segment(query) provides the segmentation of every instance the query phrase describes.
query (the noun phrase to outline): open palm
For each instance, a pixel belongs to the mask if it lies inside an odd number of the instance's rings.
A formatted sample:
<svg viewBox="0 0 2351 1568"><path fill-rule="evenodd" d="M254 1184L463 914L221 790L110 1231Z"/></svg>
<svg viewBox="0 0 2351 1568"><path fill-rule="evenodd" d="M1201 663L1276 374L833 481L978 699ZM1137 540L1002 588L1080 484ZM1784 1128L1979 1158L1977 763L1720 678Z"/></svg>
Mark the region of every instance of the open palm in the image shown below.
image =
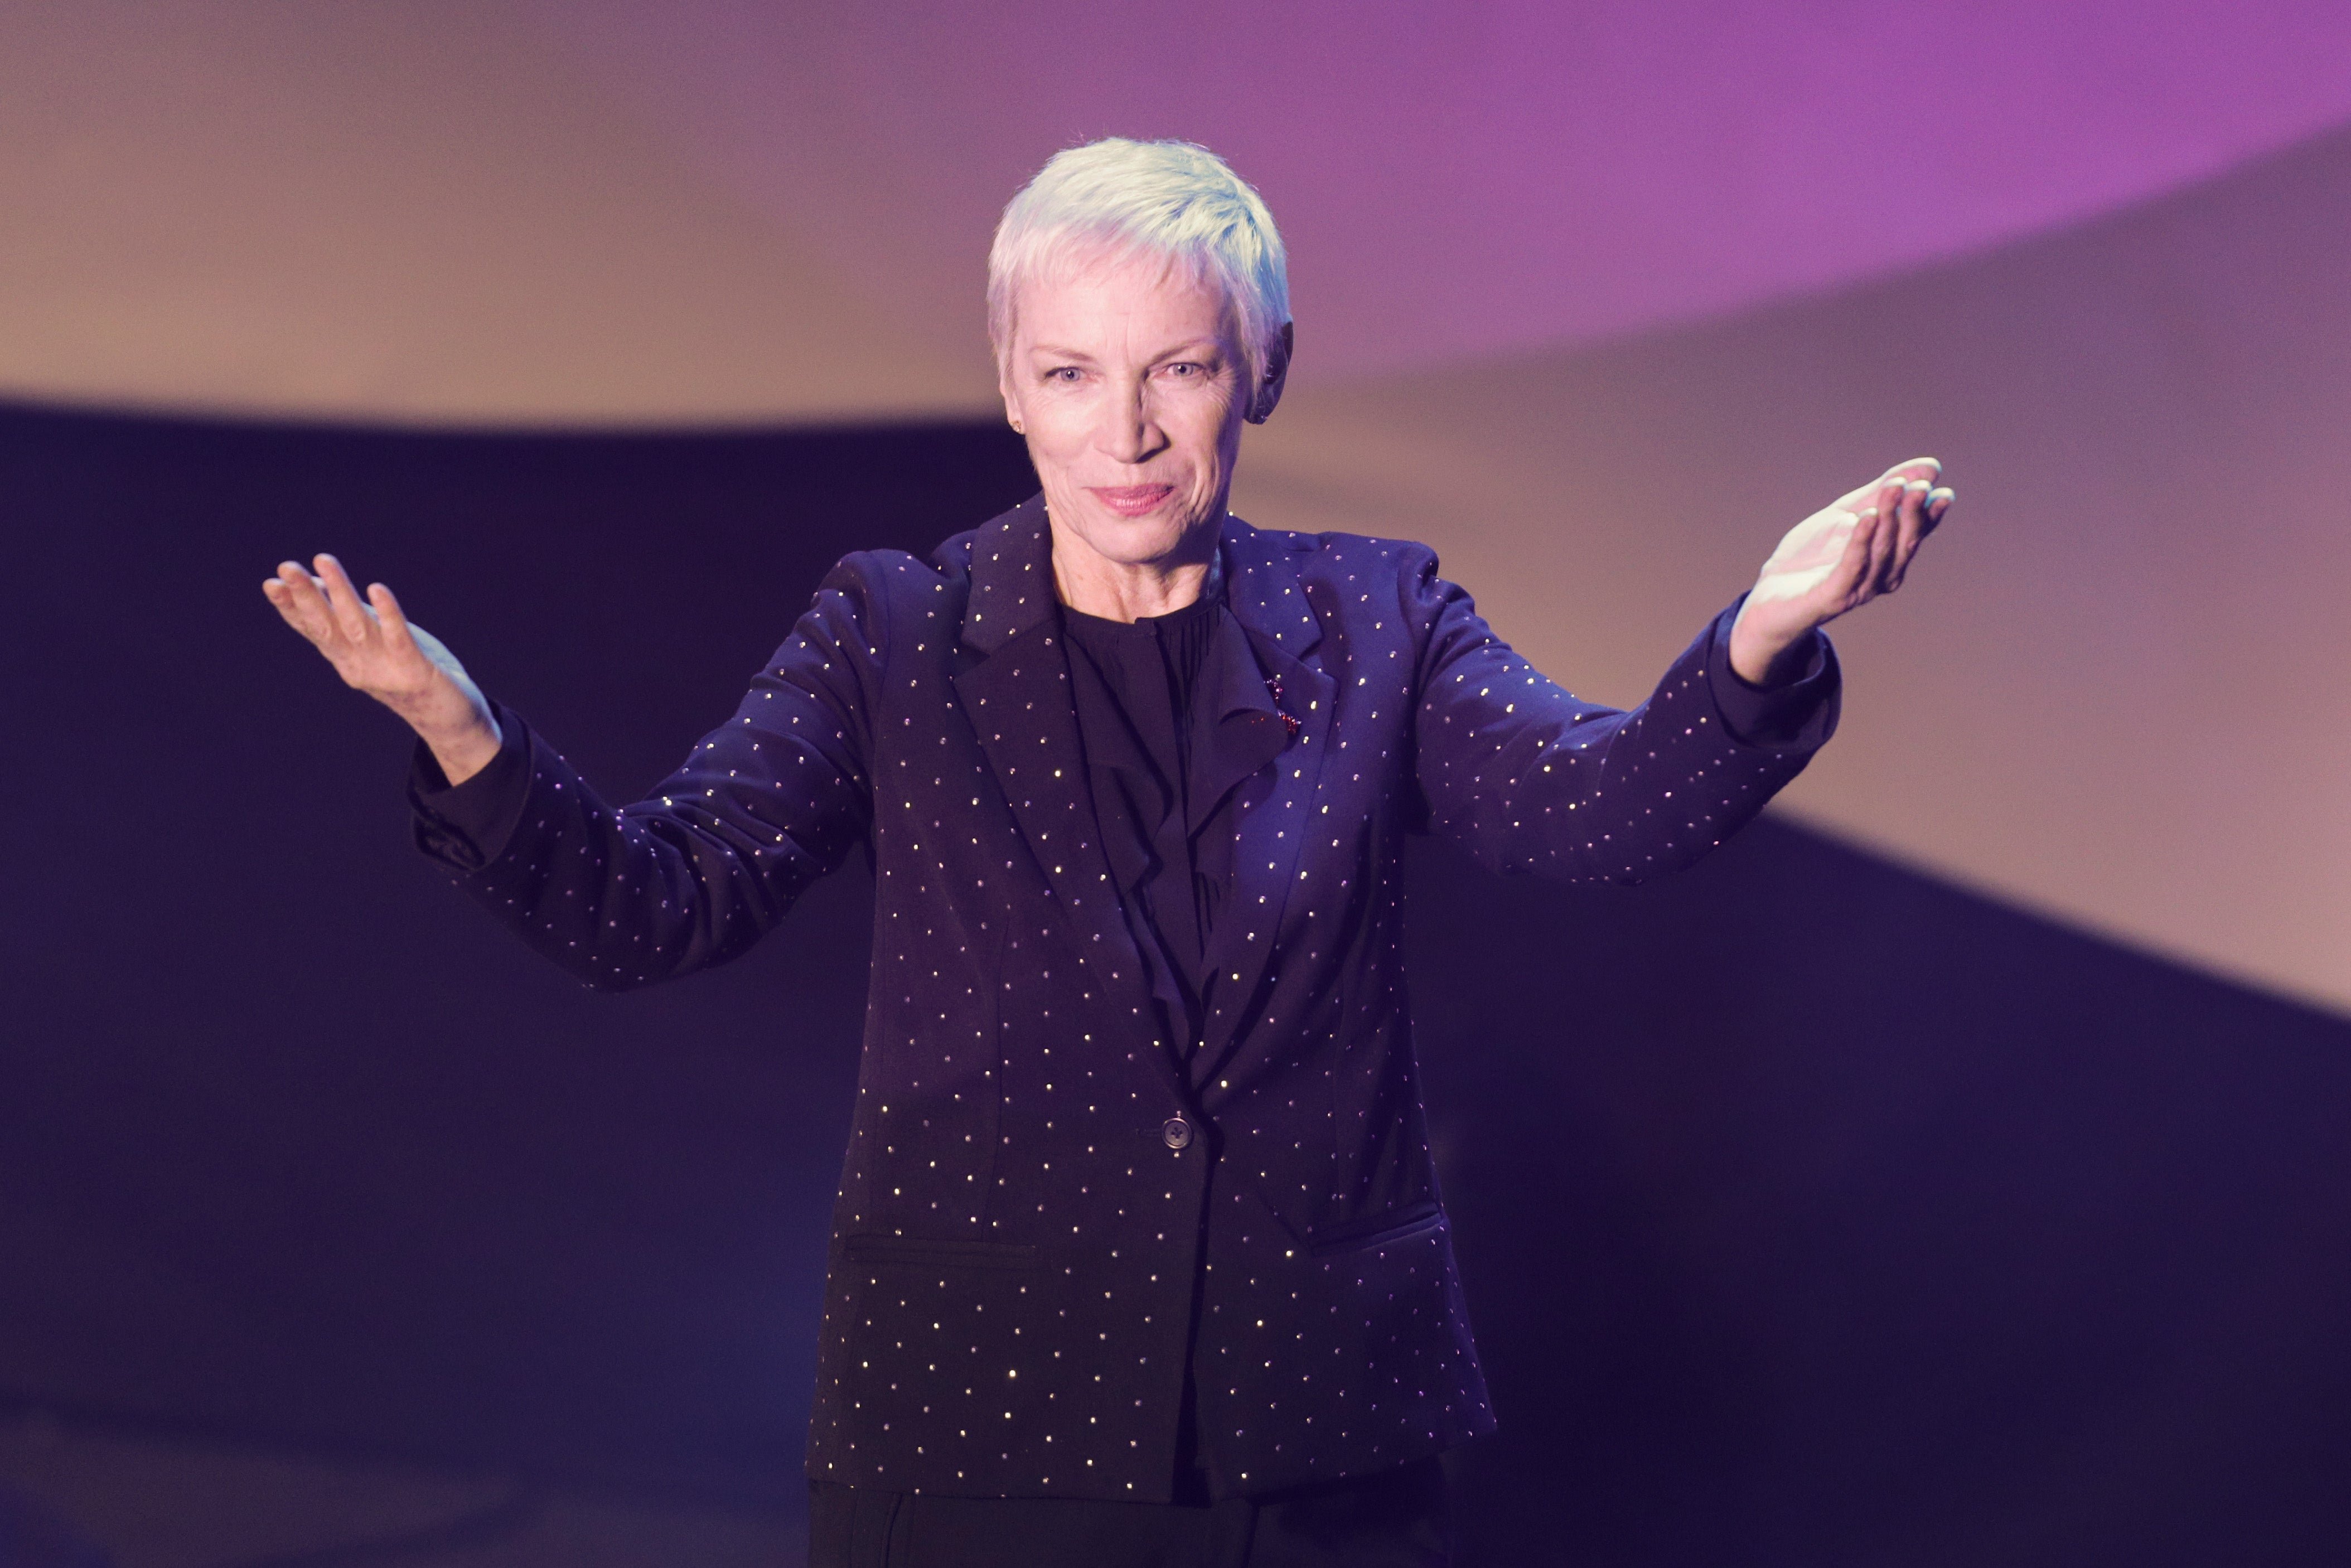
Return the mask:
<svg viewBox="0 0 2351 1568"><path fill-rule="evenodd" d="M457 658L430 632L407 622L391 589L381 583L371 584L363 601L336 557L321 554L314 559L315 573L288 559L263 585L264 592L289 625L317 647L346 684L378 699L409 723L428 744L453 784L477 770L496 754L502 738L486 700Z"/></svg>
<svg viewBox="0 0 2351 1568"><path fill-rule="evenodd" d="M1922 539L1938 524L1954 498L1953 490L1938 486L1941 465L1930 457L1902 463L1802 520L1784 536L1765 563L1734 627L1730 659L1740 676L1759 685L1773 684L1780 660L1812 630L1899 588Z"/></svg>

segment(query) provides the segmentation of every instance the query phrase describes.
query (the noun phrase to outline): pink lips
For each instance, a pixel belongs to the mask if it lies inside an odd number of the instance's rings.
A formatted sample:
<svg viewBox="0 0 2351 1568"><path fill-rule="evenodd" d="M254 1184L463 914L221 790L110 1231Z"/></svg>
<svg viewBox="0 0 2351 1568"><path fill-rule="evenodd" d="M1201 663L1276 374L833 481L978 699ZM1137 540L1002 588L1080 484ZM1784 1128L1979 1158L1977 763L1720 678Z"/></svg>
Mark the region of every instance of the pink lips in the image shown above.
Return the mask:
<svg viewBox="0 0 2351 1568"><path fill-rule="evenodd" d="M1124 517L1139 517L1153 511L1173 493L1174 486L1166 484L1109 487L1089 487L1089 493L1095 497L1110 510Z"/></svg>

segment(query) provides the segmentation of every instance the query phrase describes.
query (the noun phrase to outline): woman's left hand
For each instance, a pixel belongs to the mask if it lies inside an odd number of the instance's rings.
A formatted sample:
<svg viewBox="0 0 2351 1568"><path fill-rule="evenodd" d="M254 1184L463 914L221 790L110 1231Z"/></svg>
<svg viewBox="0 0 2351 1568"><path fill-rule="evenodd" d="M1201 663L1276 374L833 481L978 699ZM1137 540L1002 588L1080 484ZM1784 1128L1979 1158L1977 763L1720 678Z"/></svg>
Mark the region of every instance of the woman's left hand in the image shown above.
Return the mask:
<svg viewBox="0 0 2351 1568"><path fill-rule="evenodd" d="M1899 587L1921 541L1941 521L1955 497L1951 488L1939 486L1940 464L1931 457L1904 462L1800 522L1785 535L1762 569L1733 626L1729 653L1732 669L1754 686L1780 685L1801 672L1781 666L1802 650L1811 631Z"/></svg>

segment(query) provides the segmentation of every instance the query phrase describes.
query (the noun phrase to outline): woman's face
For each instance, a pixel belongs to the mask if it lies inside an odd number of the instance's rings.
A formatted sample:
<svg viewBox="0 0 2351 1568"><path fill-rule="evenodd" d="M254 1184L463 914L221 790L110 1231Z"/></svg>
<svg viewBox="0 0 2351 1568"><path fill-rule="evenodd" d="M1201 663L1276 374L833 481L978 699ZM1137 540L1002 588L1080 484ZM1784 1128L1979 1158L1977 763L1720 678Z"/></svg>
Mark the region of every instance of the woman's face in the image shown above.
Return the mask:
<svg viewBox="0 0 2351 1568"><path fill-rule="evenodd" d="M1058 549L1089 551L1117 566L1178 565L1207 558L1224 512L1247 402L1247 372L1236 342L1233 315L1221 292L1155 258L1094 256L1021 288L1015 300L1013 343L1003 362L1002 387L1008 418L1023 433L1049 506Z"/></svg>

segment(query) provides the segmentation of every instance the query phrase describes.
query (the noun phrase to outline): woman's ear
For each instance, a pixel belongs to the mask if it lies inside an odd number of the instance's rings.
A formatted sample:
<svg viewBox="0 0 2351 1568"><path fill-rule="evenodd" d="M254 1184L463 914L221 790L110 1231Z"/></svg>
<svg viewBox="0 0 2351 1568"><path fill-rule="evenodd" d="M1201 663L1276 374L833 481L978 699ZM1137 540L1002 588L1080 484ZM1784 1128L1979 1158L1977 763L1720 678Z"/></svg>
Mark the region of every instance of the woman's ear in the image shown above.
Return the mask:
<svg viewBox="0 0 2351 1568"><path fill-rule="evenodd" d="M991 344L997 349L996 359L998 374L998 391L1004 405L1007 423L1015 433L1025 434L1025 429L1021 415L1014 395L1011 375L1007 354L1000 345Z"/></svg>
<svg viewBox="0 0 2351 1568"><path fill-rule="evenodd" d="M1250 423L1263 423L1270 416L1281 395L1294 349L1294 323L1285 323L1280 329L1277 342L1270 347L1265 360L1262 380L1253 391L1252 404L1245 416Z"/></svg>

